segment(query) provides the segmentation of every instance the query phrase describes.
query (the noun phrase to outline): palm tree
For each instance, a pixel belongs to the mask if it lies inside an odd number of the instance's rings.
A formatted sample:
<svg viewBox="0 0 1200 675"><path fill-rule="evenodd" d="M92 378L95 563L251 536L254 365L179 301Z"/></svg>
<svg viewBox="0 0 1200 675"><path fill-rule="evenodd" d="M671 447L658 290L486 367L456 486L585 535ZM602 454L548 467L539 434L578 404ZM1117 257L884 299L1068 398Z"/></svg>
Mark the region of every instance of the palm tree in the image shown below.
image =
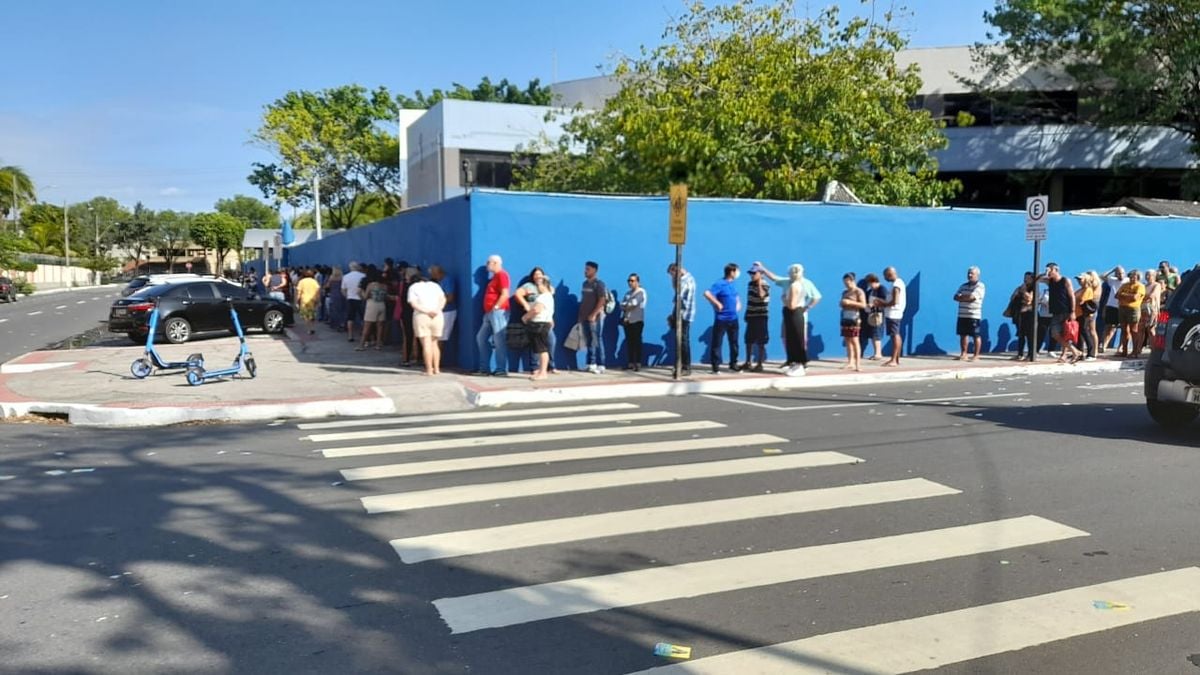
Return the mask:
<svg viewBox="0 0 1200 675"><path fill-rule="evenodd" d="M7 214L10 219L16 217L16 210L22 203L27 204L36 202L36 192L32 181L22 168L15 166L2 166L0 170L0 214Z"/></svg>

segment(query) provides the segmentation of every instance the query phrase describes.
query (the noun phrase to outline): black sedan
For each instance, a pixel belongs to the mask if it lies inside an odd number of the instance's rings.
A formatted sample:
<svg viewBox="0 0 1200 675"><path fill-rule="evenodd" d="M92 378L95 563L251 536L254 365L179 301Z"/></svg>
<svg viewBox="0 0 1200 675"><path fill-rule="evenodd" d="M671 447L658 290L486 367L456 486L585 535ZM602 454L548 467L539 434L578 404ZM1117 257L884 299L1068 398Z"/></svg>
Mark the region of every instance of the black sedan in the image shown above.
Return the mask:
<svg viewBox="0 0 1200 675"><path fill-rule="evenodd" d="M259 328L269 333L280 333L287 326L293 324L293 310L288 304L269 298L261 298L241 287L229 283L206 280L149 287L128 297L117 299L110 309L108 324L110 332L124 333L136 343L145 343L150 314L156 303L160 309L158 331L168 342L176 344L185 343L195 334L213 331L233 332L228 301L232 301L244 329Z"/></svg>

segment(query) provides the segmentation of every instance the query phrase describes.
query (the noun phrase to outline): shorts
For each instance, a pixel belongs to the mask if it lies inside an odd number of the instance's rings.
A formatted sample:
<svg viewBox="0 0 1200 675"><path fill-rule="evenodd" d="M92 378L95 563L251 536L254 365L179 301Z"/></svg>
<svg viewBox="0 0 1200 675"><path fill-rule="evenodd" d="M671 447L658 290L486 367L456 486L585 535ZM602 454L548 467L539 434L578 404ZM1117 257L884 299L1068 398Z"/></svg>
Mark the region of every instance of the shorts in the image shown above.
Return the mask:
<svg viewBox="0 0 1200 675"><path fill-rule="evenodd" d="M1120 324L1137 324L1139 321L1139 308L1127 307L1120 307L1118 311Z"/></svg>
<svg viewBox="0 0 1200 675"><path fill-rule="evenodd" d="M1110 307L1106 306L1104 309L1103 320L1106 326L1115 326L1120 323L1118 308L1116 307Z"/></svg>
<svg viewBox="0 0 1200 675"><path fill-rule="evenodd" d="M374 301L366 301L365 308L363 315L363 321L369 323L383 321L386 315L386 307L384 302Z"/></svg>
<svg viewBox="0 0 1200 675"><path fill-rule="evenodd" d="M347 321L354 324L361 325L363 322L363 303L361 299L347 299Z"/></svg>
<svg viewBox="0 0 1200 675"><path fill-rule="evenodd" d="M551 326L549 322L533 322L528 324L530 343L530 348L534 354L546 353L550 351L550 334Z"/></svg>
<svg viewBox="0 0 1200 675"><path fill-rule="evenodd" d="M302 319L310 321L315 320L317 306L315 302L310 304L301 304L298 309L298 313Z"/></svg>
<svg viewBox="0 0 1200 675"><path fill-rule="evenodd" d="M843 338L857 338L860 336L861 330L860 324L856 321L847 321L843 320L841 323L840 333Z"/></svg>
<svg viewBox="0 0 1200 675"><path fill-rule="evenodd" d="M885 323L884 325L886 334L890 336L900 336L901 332L901 320L897 319L885 318Z"/></svg>
<svg viewBox="0 0 1200 675"><path fill-rule="evenodd" d="M418 339L429 338L440 339L444 328L444 315L440 313L436 317L431 317L423 313L414 313L413 318L414 334Z"/></svg>
<svg viewBox="0 0 1200 675"><path fill-rule="evenodd" d="M769 341L768 317L748 317L746 320L746 330L744 339L745 345L766 345Z"/></svg>
<svg viewBox="0 0 1200 675"><path fill-rule="evenodd" d="M1054 314L1049 318L1049 332L1052 337L1057 338L1062 338L1064 331L1064 326L1065 322L1073 317L1070 313Z"/></svg>
<svg viewBox="0 0 1200 675"><path fill-rule="evenodd" d="M444 326L441 334L438 340L443 342L448 341L453 330L457 314L457 310L447 310L442 312Z"/></svg>
<svg viewBox="0 0 1200 675"><path fill-rule="evenodd" d="M962 317L957 318L956 335L963 337L980 337L980 319Z"/></svg>

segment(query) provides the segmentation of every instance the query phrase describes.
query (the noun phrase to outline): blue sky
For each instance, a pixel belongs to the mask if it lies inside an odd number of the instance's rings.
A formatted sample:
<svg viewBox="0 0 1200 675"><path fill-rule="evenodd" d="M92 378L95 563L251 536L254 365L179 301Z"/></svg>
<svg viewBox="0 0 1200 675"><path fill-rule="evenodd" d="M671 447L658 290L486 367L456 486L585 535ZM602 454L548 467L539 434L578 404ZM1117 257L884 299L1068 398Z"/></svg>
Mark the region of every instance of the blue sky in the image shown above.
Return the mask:
<svg viewBox="0 0 1200 675"><path fill-rule="evenodd" d="M246 143L265 105L290 89L315 89L350 83L385 85L397 93L445 87L456 81L472 86L483 76L525 83L531 78L564 80L592 76L617 53L635 53L640 45L657 44L667 17L682 9L682 0L553 0L491 1L355 0L331 2L268 0L165 2L161 0L44 0L6 4L0 13L6 57L0 74L0 165L17 164L29 171L43 200L59 203L108 194L129 205L139 200L154 209L208 210L216 199L239 193L261 196L244 180L253 161L269 161L271 155ZM912 0L902 25L914 47L968 44L984 38L983 12L995 5L991 0ZM825 3L797 1L797 7L818 10ZM843 12L860 7L858 2L843 2Z"/></svg>

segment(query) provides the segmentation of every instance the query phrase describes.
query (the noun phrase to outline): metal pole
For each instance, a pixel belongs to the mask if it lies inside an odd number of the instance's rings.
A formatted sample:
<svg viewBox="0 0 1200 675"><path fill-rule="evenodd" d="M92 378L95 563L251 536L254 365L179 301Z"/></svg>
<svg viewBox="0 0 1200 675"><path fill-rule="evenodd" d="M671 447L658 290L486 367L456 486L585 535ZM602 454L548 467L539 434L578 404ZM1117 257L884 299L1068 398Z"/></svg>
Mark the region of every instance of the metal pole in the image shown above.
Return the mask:
<svg viewBox="0 0 1200 675"><path fill-rule="evenodd" d="M64 246L64 252L67 270L71 280L70 285L73 286L74 278L73 271L69 268L71 267L70 254L69 223L68 202L64 199L64 237L65 241Z"/></svg>
<svg viewBox="0 0 1200 675"><path fill-rule="evenodd" d="M675 360L673 374L673 379L680 380L682 373L682 333L681 333L683 322L681 315L681 279L683 271L682 264L682 245L676 245L675 250L674 284L675 288L674 305L674 318Z"/></svg>
<svg viewBox="0 0 1200 675"><path fill-rule="evenodd" d="M1038 279L1040 278L1040 240L1034 240L1034 250L1033 273L1035 277L1034 294L1034 305L1031 342L1035 344L1031 347L1030 358L1030 362L1036 362L1037 358L1037 353L1041 346L1038 339L1038 309L1039 305L1040 291Z"/></svg>
<svg viewBox="0 0 1200 675"><path fill-rule="evenodd" d="M315 218L315 224L316 236L319 241L322 237L322 232L321 209L319 185L319 178L314 175L313 182L313 190L314 194L315 210L314 214Z"/></svg>

